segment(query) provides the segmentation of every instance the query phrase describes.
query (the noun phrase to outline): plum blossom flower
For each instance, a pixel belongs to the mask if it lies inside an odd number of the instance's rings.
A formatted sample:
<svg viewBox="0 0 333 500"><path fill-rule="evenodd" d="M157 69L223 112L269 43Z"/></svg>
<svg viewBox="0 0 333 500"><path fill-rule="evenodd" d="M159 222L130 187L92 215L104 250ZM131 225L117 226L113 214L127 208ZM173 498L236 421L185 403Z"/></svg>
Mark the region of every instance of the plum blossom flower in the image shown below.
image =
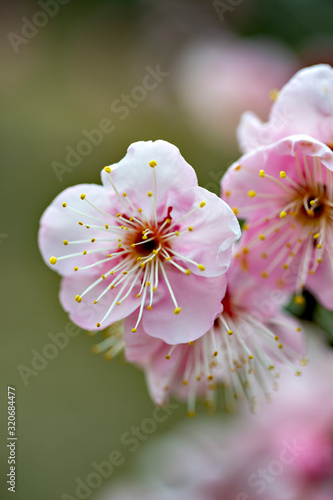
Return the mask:
<svg viewBox="0 0 333 500"><path fill-rule="evenodd" d="M220 310L225 286L224 274L230 264L232 243L241 235L238 222L228 205L213 194L198 186L194 170L185 161L176 147L164 141L137 142L131 145L125 158L117 164L106 167L102 172L103 186L88 184L71 187L59 194L42 216L39 237L39 245L45 262L62 276L60 301L74 322L88 330L106 327L131 315L131 329L134 334L142 323L149 335L161 338L170 343L184 342L198 338L210 327Z"/></svg>
<svg viewBox="0 0 333 500"><path fill-rule="evenodd" d="M298 323L288 315L279 311L279 306L287 300L284 294L270 295L265 287L259 287L257 281L251 276L246 277L238 270L238 265L234 264L227 274L228 285L226 295L222 301L223 311L215 320L214 325L201 337L195 341L171 346L162 340L151 338L141 325L136 336L125 334L125 353L127 360L140 366L145 370L149 391L154 402L159 405L164 405L172 394L188 401L188 415L194 416L196 397L204 397L209 408L215 408L218 386L223 385L225 398L225 407L227 411L234 411L235 399L240 399L245 395L252 411L255 411L259 392L263 392L268 400L271 396L270 389L277 388L278 368L279 363L289 365L297 375L301 374L298 362L302 356L302 339Z"/></svg>
<svg viewBox="0 0 333 500"><path fill-rule="evenodd" d="M200 418L181 424L170 432L148 443L138 456L134 475L126 478L126 483L115 485L101 495L100 500L126 500L131 498L137 487L138 498L163 499L165 494L175 492L176 496L185 500L219 500L224 499L251 500L331 500L333 488L333 406L331 382L333 373L333 352L318 341L318 331L315 338L309 338L311 361L303 377L291 380L285 370L280 373L285 382L273 402L258 415L249 417L241 414L221 423L220 417Z"/></svg>
<svg viewBox="0 0 333 500"><path fill-rule="evenodd" d="M238 139L243 152L247 152L256 148L273 143L287 136L297 134L304 134L309 135L329 146L333 147L333 69L330 65L320 64L298 71L277 95L277 99L272 106L268 122L264 123L252 112L248 111L243 114L238 131Z"/></svg>
<svg viewBox="0 0 333 500"><path fill-rule="evenodd" d="M246 220L245 233L242 243L242 252L247 255L247 269L270 286L296 291L296 301L303 302L302 291L307 286L327 308L333 309L333 154L330 148L317 140L305 135L293 135L285 138L271 145L259 148L246 154L228 170L222 181L222 195L228 202L238 216Z"/></svg>

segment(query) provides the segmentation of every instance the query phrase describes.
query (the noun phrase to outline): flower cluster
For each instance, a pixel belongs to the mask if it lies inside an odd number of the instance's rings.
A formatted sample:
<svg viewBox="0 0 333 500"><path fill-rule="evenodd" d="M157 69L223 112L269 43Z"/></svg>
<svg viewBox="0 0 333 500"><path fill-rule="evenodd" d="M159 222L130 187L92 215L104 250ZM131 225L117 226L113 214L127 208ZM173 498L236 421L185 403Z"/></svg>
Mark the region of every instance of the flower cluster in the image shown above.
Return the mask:
<svg viewBox="0 0 333 500"><path fill-rule="evenodd" d="M164 141L137 142L131 145L126 156L117 164L105 167L102 172L102 185L81 185L68 188L57 197L43 215L39 235L39 245L45 262L62 276L60 300L73 321L93 334L103 329L106 338L94 347L94 352L104 352L108 359L124 350L127 360L141 367L145 371L150 394L157 405L165 405L171 394L188 401L188 415L194 415L197 397L205 398L208 408L216 408L218 393L226 410L232 410L237 399L245 396L254 412L260 392L269 399L279 376L279 365L287 365L299 376L300 366L306 364L301 329L296 319L282 310L293 293L298 304L303 301L302 289L309 288L326 307L333 309L333 99L333 69L327 66L321 65L298 72L276 97L268 123L263 123L251 113L244 113L239 130L239 138L244 154L226 173L222 180L221 198L198 186L195 173L176 147ZM239 242L240 230L236 215L245 220L243 235Z"/></svg>

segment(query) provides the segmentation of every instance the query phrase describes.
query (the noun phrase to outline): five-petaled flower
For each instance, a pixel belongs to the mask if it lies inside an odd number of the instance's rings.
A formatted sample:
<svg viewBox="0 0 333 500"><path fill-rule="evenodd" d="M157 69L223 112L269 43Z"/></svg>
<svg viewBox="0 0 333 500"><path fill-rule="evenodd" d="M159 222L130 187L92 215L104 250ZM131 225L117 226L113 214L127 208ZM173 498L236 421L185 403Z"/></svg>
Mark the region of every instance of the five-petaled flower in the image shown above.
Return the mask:
<svg viewBox="0 0 333 500"><path fill-rule="evenodd" d="M211 327L217 314L221 311L221 303L225 290L225 273L230 264L232 243L241 235L238 222L229 206L215 195L198 186L195 172L183 158L175 146L161 140L153 142L138 142L131 145L125 158L117 164L106 167L102 172L103 186L88 184L68 188L56 198L42 216L39 237L39 245L45 262L63 276L60 295L61 303L74 322L88 330L102 329L117 321L131 316L131 322L125 321L125 330L133 335L141 325L149 335L162 339L170 344L195 340Z"/></svg>

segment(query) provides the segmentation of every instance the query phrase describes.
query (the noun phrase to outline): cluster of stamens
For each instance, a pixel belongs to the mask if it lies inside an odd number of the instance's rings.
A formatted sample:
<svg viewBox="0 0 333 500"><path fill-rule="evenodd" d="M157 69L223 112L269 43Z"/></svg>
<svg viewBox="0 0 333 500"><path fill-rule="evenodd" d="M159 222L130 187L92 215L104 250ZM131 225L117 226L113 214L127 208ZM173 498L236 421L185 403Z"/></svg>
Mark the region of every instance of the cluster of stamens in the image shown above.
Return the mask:
<svg viewBox="0 0 333 500"><path fill-rule="evenodd" d="M102 266L106 269L93 283L75 297L76 302L81 303L84 296L105 280L105 288L92 302L96 304L111 290L117 289L118 293L113 296L109 307L103 318L96 324L98 329L116 307L123 303L133 292L140 301L138 318L135 327L131 330L136 333L145 305L148 310L152 310L154 299L154 294L157 290L160 281L164 281L174 305L174 313L179 314L181 310L167 275L167 266L171 265L180 272L187 275L191 275L191 270L182 266L184 262L195 266L201 271L205 270L203 265L173 250L173 241L189 231L194 231L193 226L184 226L184 220L195 211L204 207L207 204L203 201L175 222L172 218L171 207L161 221L157 214L156 195L156 179L155 168L158 164L153 160L148 163L153 172L153 191L148 191L147 195L152 201L153 217L149 218L140 207L136 207L126 192L119 193L111 177L111 167L105 167L113 190L122 206L122 211L114 215L103 210L92 203L86 194L81 194L81 200L95 210L96 215L91 215L70 206L65 202L61 205L84 218L77 223L84 228L92 228L101 232L101 238L84 239L75 241L64 240L63 245L89 244L87 250L58 257L51 256L50 263L54 265L59 260L97 253L101 258L85 266L75 266L74 271L81 272L94 267ZM95 243L105 242L105 248L91 248Z"/></svg>
<svg viewBox="0 0 333 500"><path fill-rule="evenodd" d="M281 170L278 178L269 175L263 170L259 170L259 176L267 182L275 184L282 190L277 194L265 191L265 183L262 184L262 190L249 190L248 195L252 203L245 209L250 212L262 209L266 211L265 215L255 221L245 225L243 229L252 229L262 225L265 229L259 234L255 234L243 249L244 254L259 246L261 242L271 240L271 244L266 251L260 254L262 259L267 259L267 267L262 273L262 278L268 278L271 272L281 265L283 274L277 285L284 286L288 279L296 279L296 302L303 303L302 290L305 286L307 275L314 273L323 260L323 252L333 230L333 173L321 164L320 158L313 157L311 166L309 158L304 155L300 156L296 154L295 159L299 183ZM295 276L288 276L287 271L292 265L297 271ZM325 252L331 260L333 268L333 262L330 252ZM238 208L234 207L234 212L238 214ZM237 170L245 167L238 165ZM268 259L275 253L274 258ZM278 201L277 205L271 202Z"/></svg>
<svg viewBox="0 0 333 500"><path fill-rule="evenodd" d="M183 376L183 385L187 387L188 416L195 416L196 397L205 395L205 404L209 410L214 410L217 405L218 388L223 387L223 402L225 410L231 412L235 410L235 400L240 400L245 395L252 412L255 412L258 399L258 389L263 392L267 400L271 400L271 389L276 390L279 374L274 363L279 360L294 371L295 375L302 375L299 368L292 360L298 356L288 345L284 345L272 330L273 326L282 326L287 330L300 332L300 328L296 328L286 321L271 318L268 322L261 321L254 315L242 308L230 305L228 292L225 301L224 312L216 319L213 327L203 336L197 340L186 345L173 345L165 356L166 360L176 356L177 362L173 365L164 388L167 397L180 376ZM304 358L300 362L303 366L308 362Z"/></svg>

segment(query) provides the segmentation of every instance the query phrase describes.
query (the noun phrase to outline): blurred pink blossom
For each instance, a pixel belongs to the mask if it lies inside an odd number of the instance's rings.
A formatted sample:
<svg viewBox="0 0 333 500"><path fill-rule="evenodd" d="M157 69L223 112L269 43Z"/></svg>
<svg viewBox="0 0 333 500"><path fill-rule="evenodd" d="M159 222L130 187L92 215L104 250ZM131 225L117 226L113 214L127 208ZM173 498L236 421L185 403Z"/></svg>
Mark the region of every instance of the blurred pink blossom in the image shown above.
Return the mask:
<svg viewBox="0 0 333 500"><path fill-rule="evenodd" d="M270 92L281 87L292 75L298 69L299 64L292 52L278 42L270 39L262 39L238 38L232 34L225 37L201 40L197 40L191 43L181 52L174 72L176 89L180 103L188 114L192 124L202 133L216 144L225 148L236 144L235 133L242 113L248 109L252 109L262 118L266 117L271 103Z"/></svg>

